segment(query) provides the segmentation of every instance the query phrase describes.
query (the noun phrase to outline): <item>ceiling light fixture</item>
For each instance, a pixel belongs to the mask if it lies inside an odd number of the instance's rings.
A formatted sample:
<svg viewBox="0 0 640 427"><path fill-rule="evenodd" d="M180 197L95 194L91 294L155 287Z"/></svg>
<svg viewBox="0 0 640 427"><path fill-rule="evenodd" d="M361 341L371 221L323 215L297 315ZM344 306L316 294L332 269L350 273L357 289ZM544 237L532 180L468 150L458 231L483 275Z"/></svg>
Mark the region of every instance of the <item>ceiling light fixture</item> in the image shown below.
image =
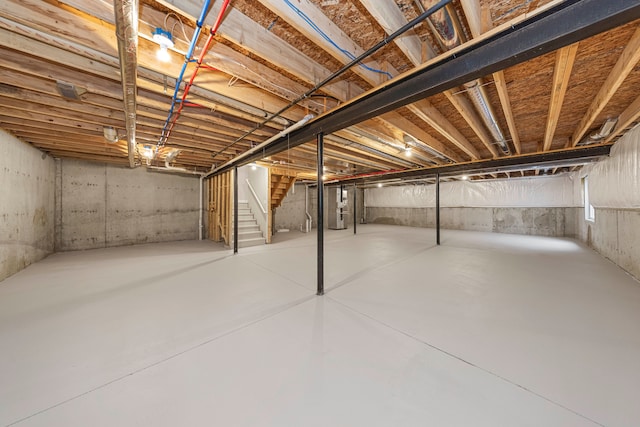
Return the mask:
<svg viewBox="0 0 640 427"><path fill-rule="evenodd" d="M150 160L154 159L156 153L154 148L150 145L144 145L142 150L141 155L148 160Z"/></svg>
<svg viewBox="0 0 640 427"><path fill-rule="evenodd" d="M159 44L159 49L157 52L157 57L160 61L165 62L169 62L171 57L168 51L168 49L174 46L173 38L171 32L165 30L159 27L156 27L152 34L155 42Z"/></svg>
<svg viewBox="0 0 640 427"><path fill-rule="evenodd" d="M412 147L408 145L405 148L405 156L410 157L411 157L412 153Z"/></svg>
<svg viewBox="0 0 640 427"><path fill-rule="evenodd" d="M469 177L466 175L462 175L461 179L464 180L468 180Z"/></svg>

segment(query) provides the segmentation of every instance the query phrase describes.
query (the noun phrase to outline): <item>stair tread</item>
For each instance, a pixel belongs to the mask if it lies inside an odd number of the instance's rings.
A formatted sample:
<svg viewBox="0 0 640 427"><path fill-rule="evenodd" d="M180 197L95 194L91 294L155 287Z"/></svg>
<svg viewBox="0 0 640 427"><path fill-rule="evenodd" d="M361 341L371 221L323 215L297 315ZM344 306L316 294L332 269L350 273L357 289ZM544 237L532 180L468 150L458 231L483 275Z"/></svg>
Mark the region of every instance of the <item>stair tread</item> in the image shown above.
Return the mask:
<svg viewBox="0 0 640 427"><path fill-rule="evenodd" d="M257 220L248 203L239 203L238 210L238 244L242 247L254 246L262 244L266 244L266 240L258 224Z"/></svg>

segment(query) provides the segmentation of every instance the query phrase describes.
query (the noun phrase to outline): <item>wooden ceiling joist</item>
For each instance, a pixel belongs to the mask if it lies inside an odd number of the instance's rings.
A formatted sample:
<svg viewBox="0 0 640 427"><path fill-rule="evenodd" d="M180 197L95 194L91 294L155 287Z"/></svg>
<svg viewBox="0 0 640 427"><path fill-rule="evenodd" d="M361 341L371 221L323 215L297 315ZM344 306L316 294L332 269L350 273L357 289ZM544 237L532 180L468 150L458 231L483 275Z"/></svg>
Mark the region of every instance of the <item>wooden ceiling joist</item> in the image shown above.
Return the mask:
<svg viewBox="0 0 640 427"><path fill-rule="evenodd" d="M435 76L414 85L430 88L408 102L377 110L362 121L326 136L325 156L334 173L362 173L425 167L500 156L488 128L464 95L449 93L457 109L443 95L443 88L430 87L453 61L504 31L518 30L527 19L548 14L550 19L561 16L565 8L591 7L592 16L605 16L610 9L629 4L628 13L611 26L610 32L581 43L578 54L564 58L570 47L518 66L508 60L501 69L485 70L469 80L460 80L448 90L460 91L464 83L480 78L496 87L484 88L498 115L499 127L509 131L516 155L578 142L604 117L619 117L618 124L605 142L612 142L640 119L640 84L638 23L624 25L637 15L637 3L630 0L564 2L560 0L533 2L524 6L517 0L455 0L448 9L459 17L463 36L472 40L437 57L432 45L436 40L429 25L420 24L364 61L369 66L398 77L398 70ZM165 155L175 149L183 150L174 164L207 172L214 163L226 163L311 112L317 116L309 126L331 120L350 122L352 118L343 116L343 107L367 98L363 108L369 108L383 86L388 88L384 96L391 100L397 83L386 75L357 66L301 101L272 121L261 124L273 111L278 111L334 72L350 59L309 27L291 7L275 0L234 0L204 60L212 68L198 75L188 100L203 107L185 107L169 139L152 164L161 166ZM112 126L124 136L123 103L113 4L109 1L89 2L81 0L6 0L0 11L0 126L51 155L127 164L124 142L110 146L103 137L103 126ZM140 0L137 81L137 142L155 146L166 120L175 86L202 4L201 0ZM336 3L317 0L291 1L337 44L356 56L420 14L422 9L416 2L346 0ZM302 177L315 175L314 133L304 134L297 131L288 136L298 147L264 161L273 166L281 163ZM171 61L163 64L156 58L152 32L157 27L173 30L175 45L170 51ZM221 2L214 2L204 23L204 33L195 47L196 56L203 47L207 27L218 12ZM57 82L71 83L79 91L79 101L62 97ZM576 21L575 15L557 21L556 28L571 27ZM467 63L467 68L478 70L485 66L480 61ZM189 78L194 66L188 65L185 79ZM412 147L413 156L407 157L406 144ZM555 73L553 86L549 77Z"/></svg>
<svg viewBox="0 0 640 427"><path fill-rule="evenodd" d="M576 56L579 44L576 43L558 50L556 54L556 59L553 78L553 85L545 134L543 144L542 151L549 151L551 146L562 107Z"/></svg>
<svg viewBox="0 0 640 427"><path fill-rule="evenodd" d="M472 159L479 159L480 155L473 145L426 99L407 106L409 110L468 155ZM400 11L394 2L387 0L359 0L370 12L385 31L389 35L409 22ZM418 37L410 33L406 36L398 37L394 41L415 67L422 63L422 47L411 37ZM445 153L440 143L432 141L425 141L430 147L459 162L460 157L450 157L450 154ZM429 58L434 57L435 53L430 49Z"/></svg>
<svg viewBox="0 0 640 427"><path fill-rule="evenodd" d="M594 6L595 0L585 0L575 3L561 3L549 14L522 21L517 25L500 27L485 34L481 43L474 43L472 47L465 47L451 52L447 58L426 63L414 70L404 74L388 84L371 91L365 96L336 108L330 115L313 120L306 126L289 134L286 140L288 146L298 145L311 139L312 135L322 132L330 133L423 98L514 65L535 58L586 38L614 28L620 24L640 17L640 4L631 0L618 0L604 9ZM282 140L276 140L263 150L266 156L282 150ZM215 172L221 173L238 163L251 161L253 156L246 156L231 163Z"/></svg>
<svg viewBox="0 0 640 427"><path fill-rule="evenodd" d="M471 103L462 93L454 93L451 89L444 92L446 97L470 126L486 148L494 158L499 156L498 151L492 138L486 129L482 121L476 112Z"/></svg>
<svg viewBox="0 0 640 427"><path fill-rule="evenodd" d="M512 109L506 81L504 71L501 70L496 72L492 75L511 137L511 140L515 148L516 154L521 154L522 149ZM479 37L485 32L491 29L493 26L487 19L487 10L482 8L478 0L461 0L462 7L473 38Z"/></svg>
<svg viewBox="0 0 640 427"><path fill-rule="evenodd" d="M606 138L604 142L607 143L611 142L615 137L619 136L632 125L636 121L640 120L640 96L638 96L620 115L614 131Z"/></svg>
<svg viewBox="0 0 640 427"><path fill-rule="evenodd" d="M575 147L583 138L600 113L604 108L627 77L636 66L640 60L640 27L638 27L629 41L612 70L591 103L585 114L577 126L570 141L571 146Z"/></svg>
<svg viewBox="0 0 640 427"><path fill-rule="evenodd" d="M519 136L516 123L511 105L511 102L504 73L502 70L494 73L493 76L496 87L501 103L502 107L514 147L517 155L522 153L522 147Z"/></svg>

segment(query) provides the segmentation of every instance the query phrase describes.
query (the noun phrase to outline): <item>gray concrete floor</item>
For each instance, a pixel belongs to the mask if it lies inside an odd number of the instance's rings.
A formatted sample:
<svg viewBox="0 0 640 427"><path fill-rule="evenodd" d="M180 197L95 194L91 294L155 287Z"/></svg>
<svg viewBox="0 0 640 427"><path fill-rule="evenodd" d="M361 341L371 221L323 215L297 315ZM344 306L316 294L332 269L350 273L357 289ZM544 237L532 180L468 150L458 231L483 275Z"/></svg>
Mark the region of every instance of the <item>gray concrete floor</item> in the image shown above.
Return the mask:
<svg viewBox="0 0 640 427"><path fill-rule="evenodd" d="M640 284L604 258L572 240L475 232L443 231L443 246L435 247L433 230L366 224L355 237L351 230L326 232L325 281L328 292L324 297L315 297L315 233L290 232L276 235L272 245L243 249L239 255L211 242L179 242L55 254L0 283L0 425L35 426L194 426L198 425L235 426L629 426L640 425L640 368Z"/></svg>

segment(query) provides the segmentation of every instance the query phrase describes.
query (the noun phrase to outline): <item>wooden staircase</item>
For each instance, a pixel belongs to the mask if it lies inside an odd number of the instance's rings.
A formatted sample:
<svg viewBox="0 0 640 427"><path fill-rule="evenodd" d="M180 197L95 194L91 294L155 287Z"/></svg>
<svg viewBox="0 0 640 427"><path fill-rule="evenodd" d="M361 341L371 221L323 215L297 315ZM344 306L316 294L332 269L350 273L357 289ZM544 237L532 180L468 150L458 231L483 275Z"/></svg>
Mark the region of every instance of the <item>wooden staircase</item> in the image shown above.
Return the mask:
<svg viewBox="0 0 640 427"><path fill-rule="evenodd" d="M272 171L271 176L271 201L270 206L271 210L275 209L281 205L289 190L292 187L296 180L296 176L274 173L276 172Z"/></svg>

